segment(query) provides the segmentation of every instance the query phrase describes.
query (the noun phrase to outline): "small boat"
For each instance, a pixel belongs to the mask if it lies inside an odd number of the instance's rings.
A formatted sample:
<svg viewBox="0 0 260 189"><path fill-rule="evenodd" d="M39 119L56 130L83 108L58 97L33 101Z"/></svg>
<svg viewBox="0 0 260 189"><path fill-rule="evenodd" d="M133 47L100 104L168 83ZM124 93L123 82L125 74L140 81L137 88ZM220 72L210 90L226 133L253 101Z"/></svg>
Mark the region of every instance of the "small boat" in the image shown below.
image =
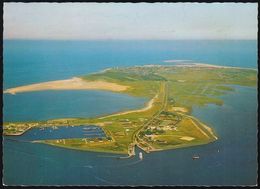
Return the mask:
<svg viewBox="0 0 260 189"><path fill-rule="evenodd" d="M143 159L143 155L142 152L139 152L139 159L142 160Z"/></svg>
<svg viewBox="0 0 260 189"><path fill-rule="evenodd" d="M194 155L192 158L193 160L201 158L197 155Z"/></svg>

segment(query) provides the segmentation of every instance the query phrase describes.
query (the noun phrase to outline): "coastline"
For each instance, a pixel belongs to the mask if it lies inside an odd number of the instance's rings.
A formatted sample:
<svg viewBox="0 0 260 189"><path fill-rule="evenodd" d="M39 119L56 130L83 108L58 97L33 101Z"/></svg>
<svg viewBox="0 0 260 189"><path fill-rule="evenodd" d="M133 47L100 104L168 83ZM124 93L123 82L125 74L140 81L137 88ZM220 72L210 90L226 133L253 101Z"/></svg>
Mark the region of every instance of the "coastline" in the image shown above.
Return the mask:
<svg viewBox="0 0 260 189"><path fill-rule="evenodd" d="M117 118L116 116L124 115L132 113L140 113L148 111L154 107L157 107L158 116L166 108L167 104L172 108L166 111L172 111L187 118L191 119L190 125L194 125L196 130L195 131L200 133L198 141L184 142L181 144L173 145L170 143L162 148L158 145L153 149L149 149L150 146L148 142L139 141L140 146L147 149L148 152L179 148L206 144L218 140L214 130L207 125L203 123L198 119L190 115L184 114L190 112L180 105L176 106L172 98L168 100L168 96L167 81L161 81L160 92L152 97L143 107L133 110L129 110L94 118L93 123L97 123L97 125L104 128L108 125L108 130L110 129L114 132L109 136L117 136L112 141L124 143L127 137L128 127L132 126L135 120L127 119L124 116ZM120 91L125 90L129 87L132 87L131 83L125 82L127 86L122 85L99 80L97 76L96 80L90 81L79 78L74 78L66 80L60 80L35 84L31 85L23 86L6 90L5 93L11 93L32 91L41 90L65 90L69 89L76 90L93 89L105 87L107 90ZM57 144L50 141L39 141L40 143L78 150L103 152L112 153L124 153L125 146L121 147L124 150L113 150L114 146L108 146L107 149L103 148L86 148L86 146L78 147L70 145L75 141L68 145ZM232 67L227 67L195 63L191 64L171 65L170 67L216 68L224 69L225 68L236 69ZM159 120L162 121L170 119L168 114L163 114ZM107 124L102 123L102 119L115 117L116 119L107 120L111 122ZM135 135L136 131L132 132L128 137L133 139L139 133L138 129ZM138 123L138 128L140 123L140 129L144 128L150 122ZM150 92L151 85L150 88L144 88L143 92ZM158 142L167 142L168 138L167 137ZM176 81L182 81L186 78L177 78ZM197 69L203 71L207 73L208 69ZM190 69L184 69L180 68L181 71L186 70L188 73ZM143 71L142 69L138 70L139 67L135 67L136 71ZM161 65L151 65L148 67L156 67ZM135 140L129 145L136 144L136 140ZM140 84L144 84L143 80L139 80ZM112 124L113 124L120 129L113 128ZM163 126L164 127L159 129L170 129ZM59 87L58 84L65 84ZM159 105L160 109L157 106L157 100ZM164 68L160 71L164 73ZM119 70L117 74L122 74ZM150 80L154 80L153 76ZM118 88L114 88L115 84ZM205 89L201 89L201 91L205 91ZM186 137L190 135L182 135ZM115 145L116 149L119 146ZM171 142L172 138L168 140ZM107 77L106 74L103 78ZM157 115L156 113L151 116ZM142 115L139 116L143 119ZM180 87L184 87L181 84ZM110 89L106 88L110 86ZM169 128L174 130L175 128ZM189 80L193 81L192 78ZM238 68L242 70L243 68ZM212 69L217 71L217 69ZM255 73L249 72L251 74ZM121 119L119 124L119 119ZM65 117L64 121L66 121ZM154 120L149 118L150 120Z"/></svg>
<svg viewBox="0 0 260 189"><path fill-rule="evenodd" d="M128 153L118 151L104 150L92 148L80 148L63 145L50 143L48 142L42 141L38 140L40 141L32 141L32 143L44 144L45 145L50 145L54 147L63 148L73 150L91 152L106 153L122 155L128 155Z"/></svg>
<svg viewBox="0 0 260 189"><path fill-rule="evenodd" d="M214 130L205 124L201 122L198 118L194 117L194 116L181 113L178 114L182 114L180 115L188 117L194 122L195 120L195 122L199 123L197 124L195 123L194 125L200 129L198 130L202 130L204 134L206 132L204 131L200 128L199 127L198 124L201 126L214 138L216 139L214 140L218 140L218 137L216 135Z"/></svg>

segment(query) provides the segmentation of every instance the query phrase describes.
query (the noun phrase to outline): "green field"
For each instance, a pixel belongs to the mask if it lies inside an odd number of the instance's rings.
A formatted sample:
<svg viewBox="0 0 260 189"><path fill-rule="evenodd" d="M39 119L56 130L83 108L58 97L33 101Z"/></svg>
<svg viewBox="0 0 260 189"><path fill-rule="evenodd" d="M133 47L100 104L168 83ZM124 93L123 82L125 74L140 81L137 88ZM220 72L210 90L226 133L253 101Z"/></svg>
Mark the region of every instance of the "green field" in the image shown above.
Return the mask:
<svg viewBox="0 0 260 189"><path fill-rule="evenodd" d="M147 152L170 149L205 144L215 141L217 134L211 129L199 120L191 116L192 109L196 106L203 106L210 104L223 105L223 100L219 98L222 95L235 92L233 85L257 87L257 71L248 69L226 68L203 67L153 66L144 66L142 67L116 68L107 70L103 72L82 76L82 78L88 81L104 81L116 83L123 85L129 86L128 90L120 92L139 97L147 97L153 100L152 106L147 110L127 113L121 115L117 114L103 117L87 118L66 118L54 120L47 120L42 122L20 123L4 123L4 134L9 135L22 133L32 127L40 127L70 125L93 124L99 125L105 131L107 138L102 140L72 139L66 139L61 142L56 140L40 141L36 141L48 144L68 148L92 151L134 155L134 146L138 146Z"/></svg>

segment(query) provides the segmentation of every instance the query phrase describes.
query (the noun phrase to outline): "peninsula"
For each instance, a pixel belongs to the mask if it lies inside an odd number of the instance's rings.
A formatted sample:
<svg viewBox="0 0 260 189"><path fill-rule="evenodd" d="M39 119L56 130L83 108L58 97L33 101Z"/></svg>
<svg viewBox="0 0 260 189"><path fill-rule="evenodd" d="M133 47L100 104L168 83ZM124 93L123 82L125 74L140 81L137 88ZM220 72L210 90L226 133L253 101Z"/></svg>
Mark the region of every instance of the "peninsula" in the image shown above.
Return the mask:
<svg viewBox="0 0 260 189"><path fill-rule="evenodd" d="M29 129L34 128L91 125L96 125L102 128L106 135L106 137L94 139L82 138L69 138L62 140L42 140L32 141L61 147L82 150L122 154L135 155L135 147L137 146L148 153L155 151L179 148L197 145L207 144L218 139L217 135L214 130L191 114L193 106L204 106L208 104L222 105L224 103L220 97L223 94L234 91L232 85L238 85L256 87L257 83L257 70L247 69L196 64L182 65L159 65L139 66L124 68L115 68L69 80L64 80L35 84L8 89L4 92L13 94L20 92L25 92L41 90L86 90L84 89L108 90L127 94L138 97L146 97L150 99L144 108L137 110L132 110L94 118L67 118L34 122L4 123L4 135L17 135L22 134Z"/></svg>

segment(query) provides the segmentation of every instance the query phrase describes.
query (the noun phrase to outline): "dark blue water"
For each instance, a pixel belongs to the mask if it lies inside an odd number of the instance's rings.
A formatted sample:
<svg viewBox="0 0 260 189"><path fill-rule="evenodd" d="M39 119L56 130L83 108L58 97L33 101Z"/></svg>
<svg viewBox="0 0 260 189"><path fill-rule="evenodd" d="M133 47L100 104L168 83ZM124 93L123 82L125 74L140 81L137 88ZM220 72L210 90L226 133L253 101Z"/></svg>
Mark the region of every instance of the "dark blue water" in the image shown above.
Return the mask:
<svg viewBox="0 0 260 189"><path fill-rule="evenodd" d="M101 91L40 91L42 92L37 92L19 93L15 95L7 94L3 94L4 100L4 105L3 109L4 115L4 121L25 121L44 120L57 118L74 117L91 117L98 116L120 111L131 109L139 108L143 107L147 99L145 98L137 98L127 95L109 92Z"/></svg>
<svg viewBox="0 0 260 189"><path fill-rule="evenodd" d="M221 106L210 105L203 108L194 108L193 114L216 130L219 140L211 144L195 147L144 154L144 158L141 162L136 156L132 159L117 159L118 155L71 150L40 144L4 140L3 151L3 182L8 185L131 185L256 185L256 170L257 166L256 155L257 147L256 143L257 139L256 113L257 109L256 89L247 87L236 87L236 91L223 97L225 104ZM256 54L256 41L138 41L88 42L26 41L4 41L4 84L5 88L42 81L63 79L115 66L125 66L149 64L161 64L164 59L190 59L194 61L212 64L257 68ZM35 93L25 93L20 95L30 95L25 98L11 100L18 106L27 98L28 105L36 112L42 108L39 104L43 106L50 101L55 105L51 108L64 107L70 104L68 97L61 97L61 102L46 90L46 97L43 92ZM92 100L87 108L91 112L100 111L97 103L108 95L104 93L105 97L95 100L97 95L85 95ZM51 115L59 110L48 110L49 105L42 112ZM107 109L98 113L112 113L107 99ZM39 116L37 112L31 119L44 117L44 113ZM42 105L36 98L43 94ZM198 154L200 159L192 160L193 154ZM123 102L121 108L130 108ZM57 95L66 96L66 92L64 91ZM84 104L78 103L79 110ZM9 98L19 98L18 94ZM76 91L71 97L79 95ZM116 100L118 104L125 100ZM18 119L15 113L12 119Z"/></svg>
<svg viewBox="0 0 260 189"><path fill-rule="evenodd" d="M100 127L92 125L87 125L89 126L62 126L54 128L52 127L39 128L35 128L31 129L22 135L20 136L9 136L4 138L9 139L21 141L26 141L43 140L60 139L81 138L102 138L106 136L104 132Z"/></svg>
<svg viewBox="0 0 260 189"><path fill-rule="evenodd" d="M215 40L207 41L192 40L164 41L34 41L12 40L4 40L3 44L4 50L4 89L8 88L28 84L39 82L54 80L71 78L72 77L102 70L106 68L119 66L120 67L150 64L162 64L164 60L177 59L191 60L197 62L220 65L257 68L257 41L236 40L230 41L225 40L213 41Z"/></svg>

